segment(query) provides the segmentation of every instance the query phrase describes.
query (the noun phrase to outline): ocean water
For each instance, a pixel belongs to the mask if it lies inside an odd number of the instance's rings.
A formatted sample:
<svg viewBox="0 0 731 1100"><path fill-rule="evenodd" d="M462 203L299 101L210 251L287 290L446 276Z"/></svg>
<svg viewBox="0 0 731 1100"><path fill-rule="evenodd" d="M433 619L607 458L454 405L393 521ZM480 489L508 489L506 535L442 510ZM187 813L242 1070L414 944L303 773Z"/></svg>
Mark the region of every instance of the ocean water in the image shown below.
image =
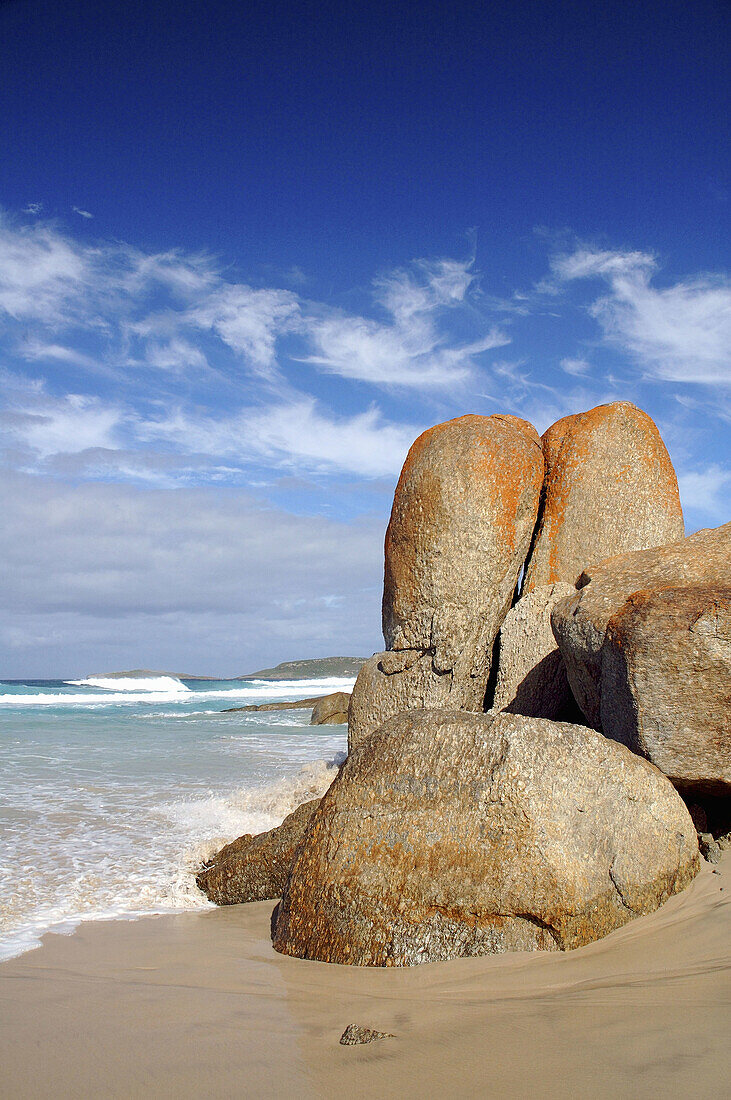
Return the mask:
<svg viewBox="0 0 731 1100"><path fill-rule="evenodd" d="M37 947L45 931L70 931L82 920L120 918L210 906L193 881L197 869L218 847L243 833L271 829L302 801L319 796L330 785L347 745L345 726L310 727L308 711L225 714L225 707L314 696L351 688L354 680L337 678L294 682L186 681L164 678L0 682L0 959Z"/></svg>

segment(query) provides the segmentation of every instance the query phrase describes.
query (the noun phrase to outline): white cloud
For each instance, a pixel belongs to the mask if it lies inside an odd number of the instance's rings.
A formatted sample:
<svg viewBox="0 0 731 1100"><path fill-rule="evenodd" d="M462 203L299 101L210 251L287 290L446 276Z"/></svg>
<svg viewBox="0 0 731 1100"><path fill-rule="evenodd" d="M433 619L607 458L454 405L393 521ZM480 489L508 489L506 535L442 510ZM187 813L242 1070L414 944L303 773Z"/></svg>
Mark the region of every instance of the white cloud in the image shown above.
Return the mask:
<svg viewBox="0 0 731 1100"><path fill-rule="evenodd" d="M476 356L511 342L503 330L488 324L474 302L472 261L424 260L376 279L373 289L376 307L389 315L386 322L305 299L292 290L228 281L210 256L173 250L150 254L121 242L81 242L48 221L22 226L0 213L0 318L16 321L15 337L23 357L32 357L32 348L46 348L45 357L84 366L85 356L119 371L148 365L164 370L201 369L219 340L234 352L255 378L271 381L284 377L287 365L278 354L286 337L287 360L307 363L322 371L384 387L446 388L464 382L475 373ZM457 339L446 315L461 311L457 324L468 336Z"/></svg>
<svg viewBox="0 0 731 1100"><path fill-rule="evenodd" d="M77 206L73 205L71 208L73 212L79 215L85 219L91 219L95 216L88 211Z"/></svg>
<svg viewBox="0 0 731 1100"><path fill-rule="evenodd" d="M563 281L597 276L609 284L610 293L594 302L590 311L599 322L608 340L638 360L648 376L664 381L731 384L731 281L720 275L701 276L663 288L652 285L651 279L656 263L652 256L639 252L603 252L580 249L573 254L555 259L552 264L553 272Z"/></svg>
<svg viewBox="0 0 731 1100"><path fill-rule="evenodd" d="M716 463L703 470L697 471L689 471L682 473L678 477L681 499L686 510L696 510L719 522L728 522L729 510L728 500L731 489L731 470L725 469Z"/></svg>
<svg viewBox="0 0 731 1100"><path fill-rule="evenodd" d="M180 338L174 338L166 342L150 341L146 347L146 362L151 366L157 369L182 372L191 367L202 369L207 368L207 361L203 352L188 341Z"/></svg>
<svg viewBox="0 0 731 1100"><path fill-rule="evenodd" d="M141 423L138 430L141 438L154 442L170 442L185 448L187 453L233 458L240 462L264 461L273 465L312 471L347 472L366 477L394 476L400 469L409 447L421 429L383 421L380 413L375 407L355 416L334 419L319 411L313 398L302 398L263 409L248 409L228 418L192 417L181 411L159 420Z"/></svg>
<svg viewBox="0 0 731 1100"><path fill-rule="evenodd" d="M392 323L384 324L367 318L331 312L305 319L305 327L314 350L303 361L343 377L385 386L445 387L463 382L474 372L474 357L488 350L509 344L510 338L495 326L474 341L455 346L437 322L441 310L460 305L475 277L471 270L472 263L447 260L431 261L416 261L413 272L400 270L377 280L375 284L376 300L392 315Z"/></svg>
<svg viewBox="0 0 731 1100"><path fill-rule="evenodd" d="M5 408L0 413L0 425L8 441L8 451L16 448L13 464L22 469L54 470L76 476L130 478L167 483L199 477L205 481L241 474L244 468L264 463L275 467L330 474L347 473L367 478L397 475L408 449L422 427L385 420L376 406L352 416L335 416L320 408L314 398L295 393L268 406L247 406L225 415L181 407L157 416L89 395L50 393L42 381L33 381L6 371L0 372ZM189 359L187 347L161 346L158 368L176 369ZM62 456L84 455L69 466ZM154 449L166 451L164 459Z"/></svg>
<svg viewBox="0 0 731 1100"><path fill-rule="evenodd" d="M368 477L385 476L399 472L411 444L420 430L382 421L380 412L375 407L355 416L335 420L319 413L313 400L305 399L296 403L272 408L261 415L250 415L247 419L250 444L266 459L290 462L308 468L347 471Z"/></svg>
<svg viewBox="0 0 731 1100"><path fill-rule="evenodd" d="M413 272L401 269L374 280L376 298L394 318L397 324L403 325L416 314L430 312L439 307L457 304L464 300L466 292L475 279L471 261L465 262L445 259L435 261L419 260L413 266Z"/></svg>
<svg viewBox="0 0 731 1100"><path fill-rule="evenodd" d="M317 654L373 650L377 646L382 562L382 518L349 524L322 517L297 517L275 508L264 509L242 493L216 489L163 491L100 484L76 486L13 474L0 483L0 549L5 567L0 574L0 646L5 676L37 674L55 675L144 665L182 671L243 673L268 661Z"/></svg>
<svg viewBox="0 0 731 1100"><path fill-rule="evenodd" d="M650 271L656 267L655 257L650 254L637 251L629 252L607 251L579 248L573 253L554 257L551 262L552 271L560 280L569 280L592 277L602 277L611 279L642 271Z"/></svg>
<svg viewBox="0 0 731 1100"><path fill-rule="evenodd" d="M23 210L23 214L24 213L30 214L36 216L40 214L43 208L43 203L39 202L29 202Z"/></svg>
<svg viewBox="0 0 731 1100"><path fill-rule="evenodd" d="M300 312L297 296L290 291L271 289L256 289L240 284L224 285L214 291L200 304L187 311L183 321L203 329L212 329L230 347L244 356L255 369L267 372L275 366L275 348L277 337L292 328Z"/></svg>
<svg viewBox="0 0 731 1100"><path fill-rule="evenodd" d="M81 251L48 226L36 225L30 227L14 226L0 211L0 313L5 312L18 321L39 319L52 324L64 321L64 304L68 299L83 292L88 280L88 265Z"/></svg>
<svg viewBox="0 0 731 1100"><path fill-rule="evenodd" d="M219 273L212 258L204 253L185 253L178 249L173 249L166 252L149 254L125 244L105 246L99 255L106 260L112 281L118 280L120 286L130 297L142 299L139 304L145 309L144 295L155 285L165 288L185 303L207 293L221 282Z"/></svg>
<svg viewBox="0 0 731 1100"><path fill-rule="evenodd" d="M590 369L590 365L587 360L580 358L563 358L560 364L562 369L567 373L573 376L585 376Z"/></svg>
<svg viewBox="0 0 731 1100"><path fill-rule="evenodd" d="M78 328L113 338L119 335L130 315L140 311L149 312L148 298L160 286L187 305L191 298L208 291L218 277L209 258L203 255L185 255L177 251L149 255L124 244L113 242L92 245L79 242L64 234L51 223L35 223L29 226L18 225L0 210L0 314L26 325L30 322L54 332Z"/></svg>
<svg viewBox="0 0 731 1100"><path fill-rule="evenodd" d="M23 342L18 349L24 359L32 361L50 360L80 366L91 369L97 369L99 365L93 358L73 348L53 343L45 343L40 340L32 338Z"/></svg>
<svg viewBox="0 0 731 1100"><path fill-rule="evenodd" d="M540 434L562 417L584 411L588 408L629 397L627 393L617 394L605 380L601 390L589 388L590 380L579 377L576 384L569 387L559 379L557 385L543 381L544 373L531 371L524 362L499 361L492 365L492 373L496 384L493 392L481 394L493 403L495 412L510 412L526 419L535 426Z"/></svg>
<svg viewBox="0 0 731 1100"><path fill-rule="evenodd" d="M114 448L116 439L116 432L123 419L122 409L107 405L93 397L70 394L58 399L41 393L28 396L28 400L18 402L8 411L0 415L0 421L8 434L22 446L31 450L42 461L54 455L76 453L95 447Z"/></svg>

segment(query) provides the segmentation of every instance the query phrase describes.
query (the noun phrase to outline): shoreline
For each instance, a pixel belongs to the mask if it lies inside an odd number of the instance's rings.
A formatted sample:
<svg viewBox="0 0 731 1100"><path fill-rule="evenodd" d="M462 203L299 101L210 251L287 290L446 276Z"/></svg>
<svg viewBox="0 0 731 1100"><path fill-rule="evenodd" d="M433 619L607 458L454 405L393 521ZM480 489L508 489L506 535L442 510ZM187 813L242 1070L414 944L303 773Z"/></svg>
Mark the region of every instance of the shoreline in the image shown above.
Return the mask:
<svg viewBox="0 0 731 1100"><path fill-rule="evenodd" d="M340 967L275 954L269 938L271 901L124 920L82 922L71 935L46 933L41 947L0 964L0 1052L7 1095L32 1098L52 1090L55 1096L233 1096L401 1096L447 1095L458 1084L465 1095L609 1096L720 1095L731 1068L727 1039L731 1015L728 944L731 912L731 853L726 852L718 869L706 864L689 888L649 916L638 918L606 938L569 953L505 954L399 969ZM397 1037L359 1047L340 1047L339 1037L350 1022L392 1033Z"/></svg>

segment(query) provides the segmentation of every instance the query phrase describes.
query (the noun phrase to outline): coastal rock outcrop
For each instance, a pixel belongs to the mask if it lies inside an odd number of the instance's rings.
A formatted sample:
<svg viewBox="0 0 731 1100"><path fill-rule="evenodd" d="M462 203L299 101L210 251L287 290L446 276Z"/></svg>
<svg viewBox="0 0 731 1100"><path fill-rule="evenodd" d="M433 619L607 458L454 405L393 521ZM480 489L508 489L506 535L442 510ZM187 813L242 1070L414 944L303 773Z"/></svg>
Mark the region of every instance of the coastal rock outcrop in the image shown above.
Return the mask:
<svg viewBox="0 0 731 1100"><path fill-rule="evenodd" d="M349 742L351 747L406 705L412 707L444 706L475 711L482 711L494 639L509 608L530 543L537 516L544 468L540 440L533 426L515 417L466 415L427 430L412 445L399 478L385 541L383 629L387 652L373 656L359 672L349 710Z"/></svg>
<svg viewBox="0 0 731 1100"><path fill-rule="evenodd" d="M524 593L561 579L573 584L584 569L612 555L667 544L685 536L676 475L666 448L652 419L635 405L620 401L560 419L542 437L546 468L541 513L535 540L526 567Z"/></svg>
<svg viewBox="0 0 731 1100"><path fill-rule="evenodd" d="M347 722L350 693L344 692L334 692L317 701L313 709L310 721L310 725L337 724L342 724Z"/></svg>
<svg viewBox="0 0 731 1100"><path fill-rule="evenodd" d="M573 694L588 722L595 728L601 728L601 707L602 651L609 621L635 592L694 586L727 588L731 571L731 522L718 528L704 529L671 545L619 555L586 569L579 579L577 592L556 604L551 615L552 628L564 661ZM703 701L699 695L697 705L703 707ZM677 675L682 676L684 671L679 667Z"/></svg>
<svg viewBox="0 0 731 1100"><path fill-rule="evenodd" d="M308 709L313 708L325 698L325 696L317 696L291 701L281 701L259 704L251 704L237 707L225 708L221 713L254 712L263 712Z"/></svg>
<svg viewBox="0 0 731 1100"><path fill-rule="evenodd" d="M392 718L355 748L322 801L299 848L275 919L274 946L280 952L304 958L359 965L396 966L514 950L553 950L579 947L654 909L689 883L701 865L695 829L681 797L656 767L589 728L506 713L477 714L440 710L407 712Z"/></svg>
<svg viewBox="0 0 731 1100"><path fill-rule="evenodd" d="M693 586L636 591L609 620L601 653L600 716L602 732L650 760L685 793L731 796L731 583L725 587Z"/></svg>
<svg viewBox="0 0 731 1100"><path fill-rule="evenodd" d="M540 586L522 597L508 613L500 629L498 650L499 654L497 676L491 708L497 710L505 709L522 715L554 719L563 711L571 697L565 668L552 631L550 617L553 606L560 600L575 592L573 585L561 581L548 585Z"/></svg>
<svg viewBox="0 0 731 1100"><path fill-rule="evenodd" d="M301 841L320 800L314 799L299 806L276 828L257 835L245 834L224 847L199 871L195 882L211 901L219 905L237 904L243 902L280 898L289 874L297 847Z"/></svg>

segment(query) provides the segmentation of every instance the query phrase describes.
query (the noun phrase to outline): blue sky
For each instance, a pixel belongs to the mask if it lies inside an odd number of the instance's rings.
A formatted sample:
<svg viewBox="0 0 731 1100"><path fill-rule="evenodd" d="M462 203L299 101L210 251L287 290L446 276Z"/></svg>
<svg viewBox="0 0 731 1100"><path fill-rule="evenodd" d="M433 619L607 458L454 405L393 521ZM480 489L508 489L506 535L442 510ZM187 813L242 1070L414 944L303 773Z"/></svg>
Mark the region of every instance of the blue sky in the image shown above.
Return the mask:
<svg viewBox="0 0 731 1100"><path fill-rule="evenodd" d="M382 539L396 477L408 445L425 426L467 412L515 412L542 430L560 416L613 399L632 399L656 418L678 470L688 530L727 521L731 478L731 293L728 276L728 7L721 3L422 5L376 4L50 3L1 2L0 325L3 557L0 676L62 676L136 665L235 674L276 660L379 648Z"/></svg>

